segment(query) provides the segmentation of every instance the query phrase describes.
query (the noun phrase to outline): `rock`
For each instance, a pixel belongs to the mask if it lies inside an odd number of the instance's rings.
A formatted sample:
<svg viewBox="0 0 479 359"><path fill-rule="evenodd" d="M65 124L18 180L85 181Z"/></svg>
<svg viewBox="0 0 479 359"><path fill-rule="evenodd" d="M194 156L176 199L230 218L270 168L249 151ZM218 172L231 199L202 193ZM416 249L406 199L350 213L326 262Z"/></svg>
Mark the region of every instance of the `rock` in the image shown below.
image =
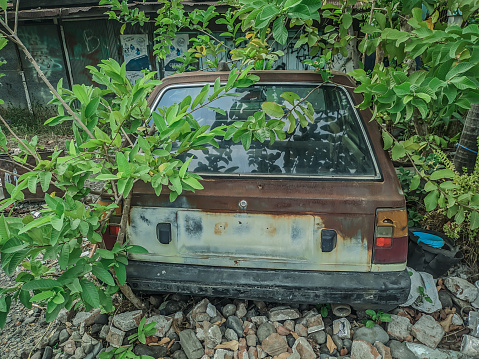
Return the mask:
<svg viewBox="0 0 479 359"><path fill-rule="evenodd" d="M108 324L108 320L109 316L106 314L99 314L99 315L95 317L94 324L99 324L104 325Z"/></svg>
<svg viewBox="0 0 479 359"><path fill-rule="evenodd" d="M217 325L213 325L209 328L207 337L208 341L208 347L213 348L214 348L219 344L221 343L222 338L222 334L220 329Z"/></svg>
<svg viewBox="0 0 479 359"><path fill-rule="evenodd" d="M149 301L152 307L157 308L162 304L162 297L158 296L150 296L149 299Z"/></svg>
<svg viewBox="0 0 479 359"><path fill-rule="evenodd" d="M290 334L291 335L287 335L286 338L288 345L288 346L292 348L294 345L296 340L294 336Z"/></svg>
<svg viewBox="0 0 479 359"><path fill-rule="evenodd" d="M308 335L308 339L311 339L315 341L320 345L326 343L327 337L327 333L326 335L325 331L317 331L319 332L315 332Z"/></svg>
<svg viewBox="0 0 479 359"><path fill-rule="evenodd" d="M376 342L375 341L374 346L377 350L383 359L392 359L390 348L388 347L384 344L380 342Z"/></svg>
<svg viewBox="0 0 479 359"><path fill-rule="evenodd" d="M302 337L304 337L308 336L308 330L304 325L300 324L296 324L294 329L295 333Z"/></svg>
<svg viewBox="0 0 479 359"><path fill-rule="evenodd" d="M395 340L391 340L389 343L390 352L393 359L417 359L414 353L410 350L409 350L405 344Z"/></svg>
<svg viewBox="0 0 479 359"><path fill-rule="evenodd" d="M60 331L59 336L59 343L62 344L67 341L70 336L70 335L66 329L64 329Z"/></svg>
<svg viewBox="0 0 479 359"><path fill-rule="evenodd" d="M378 351L370 342L362 340L354 340L352 344L351 353L351 359L381 359L381 356Z"/></svg>
<svg viewBox="0 0 479 359"><path fill-rule="evenodd" d="M285 328L287 328L290 332L295 330L295 322L292 320L286 320L283 324Z"/></svg>
<svg viewBox="0 0 479 359"><path fill-rule="evenodd" d="M33 355L32 355L31 359L42 359L42 353L43 352L39 351L37 352Z"/></svg>
<svg viewBox="0 0 479 359"><path fill-rule="evenodd" d="M49 338L48 339L48 345L52 347L53 346L59 342L59 337L61 330L57 329L58 330L53 331Z"/></svg>
<svg viewBox="0 0 479 359"><path fill-rule="evenodd" d="M199 359L204 355L204 351L203 347L200 342L196 337L194 331L190 329L187 329L179 332L180 342L183 350L188 358L189 359ZM204 307L206 308L207 303Z"/></svg>
<svg viewBox="0 0 479 359"><path fill-rule="evenodd" d="M335 334L333 334L331 338L332 338L333 342L336 346L338 349L339 351L343 346L343 342L341 338L339 338L339 336Z"/></svg>
<svg viewBox="0 0 479 359"><path fill-rule="evenodd" d="M172 355L172 358L175 359L188 359L186 355L183 350L179 350L175 351Z"/></svg>
<svg viewBox="0 0 479 359"><path fill-rule="evenodd" d="M281 336L275 332L271 334L268 337L262 341L262 349L267 353L272 356L276 356L287 351L288 347L288 345L285 337Z"/></svg>
<svg viewBox="0 0 479 359"><path fill-rule="evenodd" d="M160 345L151 346L145 345L140 343L140 344L135 345L133 352L138 356L144 355L148 355L153 357L155 358L164 357L167 353L167 348Z"/></svg>
<svg viewBox="0 0 479 359"><path fill-rule="evenodd" d="M256 346L257 344L257 336L253 334L249 334L251 335L247 335L246 338L247 345L251 347L252 346Z"/></svg>
<svg viewBox="0 0 479 359"><path fill-rule="evenodd" d="M234 315L236 311L236 306L233 304L227 304L222 308L222 312L225 318L227 318L230 316Z"/></svg>
<svg viewBox="0 0 479 359"><path fill-rule="evenodd" d="M215 306L211 303L208 303L207 307L206 312L211 318L213 318L217 316L217 310Z"/></svg>
<svg viewBox="0 0 479 359"><path fill-rule="evenodd" d="M453 302L451 296L448 292L444 290L441 290L438 292L438 296L440 301L443 308L447 308L446 307L452 308L453 304Z"/></svg>
<svg viewBox="0 0 479 359"><path fill-rule="evenodd" d="M215 352L214 357L212 358L217 359L226 359L231 357L232 359L232 352L228 350L222 349L217 349Z"/></svg>
<svg viewBox="0 0 479 359"><path fill-rule="evenodd" d="M315 353L314 353L313 349L305 337L301 337L296 340L296 341L292 349L294 354L295 352L299 354L301 359L315 359L316 357Z"/></svg>
<svg viewBox="0 0 479 359"><path fill-rule="evenodd" d="M206 319L200 318L202 316L199 314L206 314L206 311L209 303L210 303L208 299L207 300L206 298L201 301L195 305L195 306L188 315L188 317L196 321L197 322L201 322L204 320L209 320L209 318Z"/></svg>
<svg viewBox="0 0 479 359"><path fill-rule="evenodd" d="M280 307L281 309L274 308L270 310L269 314L268 312L268 317L270 321L277 321L292 320L296 319L300 317L300 313L297 309Z"/></svg>
<svg viewBox="0 0 479 359"><path fill-rule="evenodd" d="M351 351L352 343L353 342L349 339L343 339L343 343L344 349L345 347L348 351L349 352Z"/></svg>
<svg viewBox="0 0 479 359"><path fill-rule="evenodd" d="M472 302L478 297L479 291L474 285L470 283L466 280L458 277L448 277L444 280L444 284L447 288L450 291L458 298L465 301Z"/></svg>
<svg viewBox="0 0 479 359"><path fill-rule="evenodd" d="M466 356L459 352L450 350L438 349L433 349L422 344L406 342L405 344L416 357L416 358L446 359L468 359L477 358L477 356L474 357Z"/></svg>
<svg viewBox="0 0 479 359"><path fill-rule="evenodd" d="M157 331L155 335L159 337L164 337L170 328L172 324L173 320L171 317L167 317L162 315L156 315L147 319L146 322L148 324L154 322L156 322L155 329L156 327Z"/></svg>
<svg viewBox="0 0 479 359"><path fill-rule="evenodd" d="M319 314L312 317L308 318L308 334L322 330L325 328L322 317L320 314Z"/></svg>
<svg viewBox="0 0 479 359"><path fill-rule="evenodd" d="M248 350L248 358L251 359L258 359L258 357L257 348L255 347L250 347Z"/></svg>
<svg viewBox="0 0 479 359"><path fill-rule="evenodd" d="M273 324L268 322L261 324L258 328L256 334L260 343L262 343L267 337L276 332L276 330Z"/></svg>
<svg viewBox="0 0 479 359"><path fill-rule="evenodd" d="M339 318L341 319L334 320L333 323L333 334L337 335L340 339L347 338L349 339L351 335L350 332L351 325L348 319L344 318Z"/></svg>
<svg viewBox="0 0 479 359"><path fill-rule="evenodd" d="M366 341L372 344L378 341L384 344L389 341L389 336L383 328L376 324L372 328L362 327L356 330L353 337L354 341L358 340L359 341Z"/></svg>
<svg viewBox="0 0 479 359"><path fill-rule="evenodd" d="M112 326L111 326L108 333L105 340L111 344L111 346L118 348L123 344L123 340L125 336L125 332Z"/></svg>
<svg viewBox="0 0 479 359"><path fill-rule="evenodd" d="M125 332L133 329L137 328L140 321L141 320L142 312L141 310L136 310L134 311L126 312L119 314L115 315L113 318L113 325L117 328Z"/></svg>
<svg viewBox="0 0 479 359"><path fill-rule="evenodd" d="M104 325L101 330L99 336L100 339L106 339L107 336L109 331L110 327L109 325Z"/></svg>
<svg viewBox="0 0 479 359"><path fill-rule="evenodd" d="M260 325L265 323L268 322L268 318L265 316L255 316L250 318L253 323L257 326L261 326Z"/></svg>
<svg viewBox="0 0 479 359"><path fill-rule="evenodd" d="M433 317L429 315L423 315L412 327L411 331L412 335L418 339L422 343L431 348L436 348L437 344L441 341L445 333L441 325L435 321Z"/></svg>
<svg viewBox="0 0 479 359"><path fill-rule="evenodd" d="M92 334L96 334L100 333L101 330L103 326L102 324L94 324L91 326L90 333Z"/></svg>
<svg viewBox="0 0 479 359"><path fill-rule="evenodd" d="M100 314L100 309L93 309L92 311L88 312L78 312L72 322L73 325L77 327L82 323L84 323L86 327L87 326L91 326L94 322L96 317Z"/></svg>
<svg viewBox="0 0 479 359"><path fill-rule="evenodd" d="M53 350L50 346L46 346L43 353L42 359L51 359L53 355Z"/></svg>
<svg viewBox="0 0 479 359"><path fill-rule="evenodd" d="M246 315L247 311L246 306L244 302L240 302L237 307L236 313L235 313L238 318L242 318Z"/></svg>
<svg viewBox="0 0 479 359"><path fill-rule="evenodd" d="M229 328L225 330L225 338L229 341L238 340L238 336L235 331Z"/></svg>
<svg viewBox="0 0 479 359"><path fill-rule="evenodd" d="M78 347L75 352L74 357L76 359L84 359L86 355L85 354L82 348L83 347Z"/></svg>
<svg viewBox="0 0 479 359"><path fill-rule="evenodd" d="M73 355L75 354L76 346L75 341L70 339L65 342L63 348L64 353L69 355Z"/></svg>
<svg viewBox="0 0 479 359"><path fill-rule="evenodd" d="M391 315L391 321L387 325L387 333L392 337L400 341L412 341L411 331L412 325L408 318L401 316L395 315Z"/></svg>
<svg viewBox="0 0 479 359"><path fill-rule="evenodd" d="M237 317L233 315L231 316L229 316L226 321L226 327L235 331L239 338L242 338L243 336L243 325L240 319Z"/></svg>

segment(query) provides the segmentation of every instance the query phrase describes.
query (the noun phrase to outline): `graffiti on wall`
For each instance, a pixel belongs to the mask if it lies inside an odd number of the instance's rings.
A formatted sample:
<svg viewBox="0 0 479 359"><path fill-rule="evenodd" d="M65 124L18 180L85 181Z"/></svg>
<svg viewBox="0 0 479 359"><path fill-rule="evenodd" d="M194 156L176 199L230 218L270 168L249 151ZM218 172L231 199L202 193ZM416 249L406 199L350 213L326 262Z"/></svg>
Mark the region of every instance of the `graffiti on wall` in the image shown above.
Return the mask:
<svg viewBox="0 0 479 359"><path fill-rule="evenodd" d="M176 60L179 57L183 56L186 51L187 53L189 38L189 34L177 34L175 38L174 38L170 47L170 51L164 60L164 77L175 73L177 70L174 65L181 65L182 63Z"/></svg>

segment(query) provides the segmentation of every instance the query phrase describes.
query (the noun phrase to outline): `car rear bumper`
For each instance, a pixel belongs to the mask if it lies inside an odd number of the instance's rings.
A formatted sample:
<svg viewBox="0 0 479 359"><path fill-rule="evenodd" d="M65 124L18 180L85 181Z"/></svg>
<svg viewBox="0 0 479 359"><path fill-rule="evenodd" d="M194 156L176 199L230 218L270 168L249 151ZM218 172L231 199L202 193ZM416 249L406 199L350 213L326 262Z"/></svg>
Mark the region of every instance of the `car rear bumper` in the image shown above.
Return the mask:
<svg viewBox="0 0 479 359"><path fill-rule="evenodd" d="M410 288L410 279L407 271L374 273L370 272L337 272L257 269L253 268L239 268L206 266L138 261L130 260L127 269L127 280L134 290L145 292L174 292L202 296L236 297L244 299L263 300L273 302L308 303L334 303L396 305L406 302Z"/></svg>

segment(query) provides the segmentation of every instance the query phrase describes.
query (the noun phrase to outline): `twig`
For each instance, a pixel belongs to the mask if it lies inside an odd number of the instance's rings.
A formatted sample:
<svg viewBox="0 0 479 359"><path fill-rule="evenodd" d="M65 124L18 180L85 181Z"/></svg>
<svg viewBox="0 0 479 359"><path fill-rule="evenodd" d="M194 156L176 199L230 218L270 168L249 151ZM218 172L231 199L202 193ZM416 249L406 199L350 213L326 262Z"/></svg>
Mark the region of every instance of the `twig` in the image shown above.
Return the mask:
<svg viewBox="0 0 479 359"><path fill-rule="evenodd" d="M28 147L23 144L21 140L10 127L3 117L0 114L0 120L8 130L28 151L32 156L36 159L37 163L40 162L40 159L37 154L31 151Z"/></svg>
<svg viewBox="0 0 479 359"><path fill-rule="evenodd" d="M211 34L210 34L202 29L200 28L195 29L197 30L212 38L226 48L231 51L234 50L228 46L222 41L221 41Z"/></svg>
<svg viewBox="0 0 479 359"><path fill-rule="evenodd" d="M16 0L15 16L14 29L14 33L17 34L18 26L18 18L19 6L20 0Z"/></svg>
<svg viewBox="0 0 479 359"><path fill-rule="evenodd" d="M130 189L130 192L126 198L122 209L122 214L120 223L119 232L117 236L116 242L123 244L126 231L125 229L126 227L129 214L132 196L132 192Z"/></svg>
<svg viewBox="0 0 479 359"><path fill-rule="evenodd" d="M368 24L371 25L373 18L373 14L375 7L376 0L373 0L371 6L370 16L369 19ZM364 52L362 57L362 61L364 65L365 61L366 52ZM368 34L366 34L364 38L364 41L367 41L368 37Z"/></svg>
<svg viewBox="0 0 479 359"><path fill-rule="evenodd" d="M43 334L38 341L37 341L35 345L31 350L29 354L28 359L30 359L34 350L39 346L42 340L50 329L54 321L51 321L47 328Z"/></svg>

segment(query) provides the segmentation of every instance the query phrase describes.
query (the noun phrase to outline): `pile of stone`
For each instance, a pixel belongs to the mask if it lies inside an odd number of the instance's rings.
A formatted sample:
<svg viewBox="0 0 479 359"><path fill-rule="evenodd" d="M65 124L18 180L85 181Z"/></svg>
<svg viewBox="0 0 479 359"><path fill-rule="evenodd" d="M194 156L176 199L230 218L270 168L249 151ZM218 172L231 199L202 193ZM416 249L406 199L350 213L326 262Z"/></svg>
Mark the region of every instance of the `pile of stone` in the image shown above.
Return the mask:
<svg viewBox="0 0 479 359"><path fill-rule="evenodd" d="M390 323L379 323L368 329L361 323L368 318L363 311L342 319L331 314L323 318L314 305L299 305L285 306L269 305L260 301L248 301L198 298L192 302L190 297L175 295L166 297L152 296L149 301L150 307L147 313L137 310L129 311L110 316L103 314L98 310L77 313L73 318L67 318L67 312L60 314L61 325L44 338L40 349L32 359L96 359L99 353L130 344L128 338L132 334L137 333L140 320L146 316L146 323L155 322L156 333L147 339L146 345L135 341L132 351L137 355L148 355L154 358L189 359L322 359L330 358L370 359L406 359L425 358L454 359L467 358L475 344L469 337L479 340L479 313L474 311L479 291L474 285L460 278L450 277L438 283L441 302L443 308L452 308L447 314L447 320L439 320L438 313L427 314L415 312L408 308L393 310ZM468 347L462 352L439 349L438 344L453 325L466 329ZM476 313L476 328L469 322L470 330L466 328L467 315L461 316L466 311L454 310L452 306L461 309L468 307L471 313Z"/></svg>

